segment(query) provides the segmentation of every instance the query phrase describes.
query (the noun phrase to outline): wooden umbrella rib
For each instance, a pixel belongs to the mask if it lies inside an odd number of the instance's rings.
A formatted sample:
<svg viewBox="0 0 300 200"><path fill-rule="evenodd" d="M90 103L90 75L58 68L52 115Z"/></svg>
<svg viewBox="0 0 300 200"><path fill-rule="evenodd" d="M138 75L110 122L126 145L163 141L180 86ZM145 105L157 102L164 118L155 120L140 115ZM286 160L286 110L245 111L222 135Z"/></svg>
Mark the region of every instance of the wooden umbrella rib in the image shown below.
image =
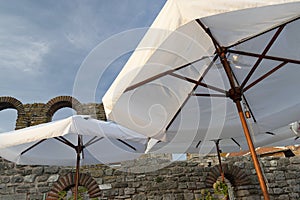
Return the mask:
<svg viewBox="0 0 300 200"><path fill-rule="evenodd" d="M228 95L224 94L213 94L199 93L193 93L192 96L196 96L207 97L228 97Z"/></svg>
<svg viewBox="0 0 300 200"><path fill-rule="evenodd" d="M201 141L200 139L196 145L196 149L197 148L200 146L201 142Z"/></svg>
<svg viewBox="0 0 300 200"><path fill-rule="evenodd" d="M208 27L205 26L200 19L196 19L196 21L200 26L208 35L211 39L216 49L221 48L221 45L220 44L213 35Z"/></svg>
<svg viewBox="0 0 300 200"><path fill-rule="evenodd" d="M94 137L85 144L84 147L87 147L103 139L104 137L97 138L99 137L96 136Z"/></svg>
<svg viewBox="0 0 300 200"><path fill-rule="evenodd" d="M257 60L246 77L242 83L241 86L242 90L246 84L249 80L250 78L253 74L263 59L262 55L263 56L265 56L272 46L282 31L285 25L281 25L283 26L280 26L266 47L261 55Z"/></svg>
<svg viewBox="0 0 300 200"><path fill-rule="evenodd" d="M46 140L48 139L43 139L38 142L34 144L28 148L21 152L21 156L22 155L31 150L32 149Z"/></svg>
<svg viewBox="0 0 300 200"><path fill-rule="evenodd" d="M272 56L267 55L263 55L255 53L248 52L244 51L241 51L229 49L227 51L231 53L243 55L253 57L257 57L257 58L261 57L265 59L277 61L286 62L294 64L300 64L300 60L291 59L287 58Z"/></svg>
<svg viewBox="0 0 300 200"><path fill-rule="evenodd" d="M188 95L175 114L167 126L166 125L166 130L170 129L169 128L183 108L189 99L192 95L191 94L197 89L198 85L199 84L195 84L195 85L192 90ZM205 70L201 77L199 78L199 82L203 80L206 75L213 65L217 59L218 57L216 54L213 59Z"/></svg>
<svg viewBox="0 0 300 200"><path fill-rule="evenodd" d="M240 147L241 150L241 145L233 138L230 139L236 144L236 145Z"/></svg>
<svg viewBox="0 0 300 200"><path fill-rule="evenodd" d="M171 73L170 75L183 80L193 83L199 86L205 87L206 88L211 89L218 92L225 94L226 94L226 91L220 88L213 86L197 81L190 78L179 75L180 74Z"/></svg>
<svg viewBox="0 0 300 200"><path fill-rule="evenodd" d="M135 151L137 150L137 149L123 140L119 139L117 139L118 141L124 144L129 147Z"/></svg>
<svg viewBox="0 0 300 200"><path fill-rule="evenodd" d="M281 68L288 63L286 62L284 62L280 64L279 65L268 72L259 78L254 81L246 87L244 88L244 92L245 92L251 88L255 85L263 80L272 74L276 71Z"/></svg>
<svg viewBox="0 0 300 200"><path fill-rule="evenodd" d="M72 147L70 148L76 149L76 146L69 141L65 138L61 136L53 138L63 143L63 144L67 144L65 145Z"/></svg>
<svg viewBox="0 0 300 200"><path fill-rule="evenodd" d="M139 87L146 84L158 79L167 75L169 75L169 74L182 69L198 62L202 60L208 58L206 57L202 57L196 60L185 64L174 69L169 70L156 75L145 80L135 84L127 88L124 92L124 93L130 91Z"/></svg>

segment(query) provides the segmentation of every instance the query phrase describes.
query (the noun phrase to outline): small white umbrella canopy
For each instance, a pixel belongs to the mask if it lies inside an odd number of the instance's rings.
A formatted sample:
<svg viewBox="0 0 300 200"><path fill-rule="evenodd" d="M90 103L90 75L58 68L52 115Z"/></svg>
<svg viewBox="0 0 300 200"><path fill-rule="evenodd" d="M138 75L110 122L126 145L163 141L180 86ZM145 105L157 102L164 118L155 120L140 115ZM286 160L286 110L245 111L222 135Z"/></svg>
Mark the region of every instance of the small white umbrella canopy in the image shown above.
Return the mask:
<svg viewBox="0 0 300 200"><path fill-rule="evenodd" d="M106 164L114 163L137 158L143 154L146 148L148 140L146 136L137 133L133 131L111 122L102 121L94 119L88 116L75 115L64 119L42 124L26 128L0 134L0 155L1 157L18 164L29 165L45 165L68 166L76 166L77 181L79 176L79 165ZM76 190L78 186L77 183Z"/></svg>
<svg viewBox="0 0 300 200"><path fill-rule="evenodd" d="M168 0L151 27L139 45L103 98L107 118L150 137L171 142L182 141L177 147L177 151L187 151L190 144L196 145L200 142L220 139L224 140L241 137L243 131L253 157L253 161L260 181L265 198L269 199L257 159L243 110L250 112L254 136L259 136L264 142L259 145L266 145L273 141L264 138L270 138L270 132L300 119L300 93L296 92L300 84L300 50L299 46L300 40L300 2L292 0L265 0L261 1L243 0L214 0L210 1L192 0Z"/></svg>

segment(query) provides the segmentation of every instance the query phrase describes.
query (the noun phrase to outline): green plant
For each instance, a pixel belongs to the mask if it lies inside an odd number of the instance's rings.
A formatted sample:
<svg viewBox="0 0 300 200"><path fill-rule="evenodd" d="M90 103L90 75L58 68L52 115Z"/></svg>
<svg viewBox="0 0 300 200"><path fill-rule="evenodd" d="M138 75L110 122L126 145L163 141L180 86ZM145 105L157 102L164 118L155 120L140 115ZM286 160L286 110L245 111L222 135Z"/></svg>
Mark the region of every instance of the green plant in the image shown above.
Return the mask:
<svg viewBox="0 0 300 200"><path fill-rule="evenodd" d="M201 192L202 197L201 200L215 200L215 197L214 199L211 193L209 193L211 192L205 189L202 189Z"/></svg>
<svg viewBox="0 0 300 200"><path fill-rule="evenodd" d="M229 194L228 193L228 186L225 182L221 181L217 181L213 184L214 192L215 194L219 194L224 195L224 199L228 199L227 198Z"/></svg>
<svg viewBox="0 0 300 200"><path fill-rule="evenodd" d="M77 199L80 200L84 200L84 196L86 192L87 194L88 189L87 191L87 188L80 186L79 185L78 191L78 195ZM58 200L66 200L66 198L67 198L67 191L63 190L64 191L61 191L57 194L59 195ZM74 194L72 194L72 196L67 199L67 200L73 200L74 198ZM97 198L92 198L94 199L90 199L93 200L97 200Z"/></svg>

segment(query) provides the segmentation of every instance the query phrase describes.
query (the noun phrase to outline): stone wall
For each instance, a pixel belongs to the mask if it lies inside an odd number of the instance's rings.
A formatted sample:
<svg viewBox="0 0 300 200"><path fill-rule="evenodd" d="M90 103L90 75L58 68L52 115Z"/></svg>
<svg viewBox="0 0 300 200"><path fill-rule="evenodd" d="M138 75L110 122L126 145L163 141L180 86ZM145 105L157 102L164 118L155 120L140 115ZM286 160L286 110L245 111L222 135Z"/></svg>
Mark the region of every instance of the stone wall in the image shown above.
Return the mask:
<svg viewBox="0 0 300 200"><path fill-rule="evenodd" d="M219 178L219 174L216 157L214 156L200 158L187 161L181 161L171 162L168 155L146 155L145 157L135 161L124 162L119 166L108 166L100 165L85 167L81 168L82 173L89 174L97 183L101 190L99 199L153 200L192 199L202 199L201 190L205 189L212 191L212 184ZM67 174L74 171L74 168L63 168L52 166L19 166L4 160L0 158L0 200L20 199L34 199L39 200L45 198L47 194L56 186L62 184L58 181ZM87 114L91 115L95 118L105 120L105 115L102 104L82 104L73 97L65 96L60 96L52 99L45 103L22 104L20 101L12 97L0 97L0 111L9 108L17 109L18 116L16 122L16 129L22 128L42 123L51 121L53 114L58 110L65 107L73 108L79 114ZM261 162L270 192L271 199L300 199L300 157L284 158L269 158L261 158ZM233 191L236 199L251 200L262 199L260 188L250 157L235 157L223 159L223 167L226 178L230 182L233 187ZM208 166L208 161L212 162L212 166Z"/></svg>
<svg viewBox="0 0 300 200"><path fill-rule="evenodd" d="M179 161L171 162L168 160L151 158L147 157L134 161L128 161L123 163L119 166L111 166L98 165L81 168L81 173L88 173L98 183L101 190L101 196L99 199L155 200L202 199L201 190L206 189L213 192L212 187L208 183L216 171L215 162L210 168L203 160L193 161ZM49 166L19 166L4 160L0 160L0 199L42 199L51 189L53 185L60 177L70 172L74 172L73 168L64 168ZM262 158L261 160L269 189L271 199L285 200L288 199L300 199L300 157L293 157L291 158ZM233 182L237 182L240 177L249 179L247 185L236 186L232 183L235 199L250 200L262 199L259 185L250 157L237 157L224 160L223 165L235 170L225 173L226 178L230 179L234 176Z"/></svg>

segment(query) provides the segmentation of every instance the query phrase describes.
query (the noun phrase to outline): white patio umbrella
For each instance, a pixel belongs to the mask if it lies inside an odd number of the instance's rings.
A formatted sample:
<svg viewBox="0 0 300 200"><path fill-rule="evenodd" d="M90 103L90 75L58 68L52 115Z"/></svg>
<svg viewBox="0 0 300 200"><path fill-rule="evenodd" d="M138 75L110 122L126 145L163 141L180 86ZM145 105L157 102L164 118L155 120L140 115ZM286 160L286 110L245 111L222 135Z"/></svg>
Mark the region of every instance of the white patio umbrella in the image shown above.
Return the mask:
<svg viewBox="0 0 300 200"><path fill-rule="evenodd" d="M270 137L270 132L300 119L300 95L298 91L300 82L300 50L299 46L300 40L299 34L300 28L300 2L291 0L265 0L261 1L243 0L213 0L209 1L193 0L168 0L149 30L137 48L103 98L106 114L109 119L148 136L161 140L183 142L177 147L177 151L187 151L190 145L195 145L208 140L239 138L243 131L251 153L254 164L265 199L269 199L264 179L255 152L248 126L243 111L252 118L250 122L253 129L253 137L260 134L264 138ZM272 141L265 140L259 145L265 145Z"/></svg>
<svg viewBox="0 0 300 200"><path fill-rule="evenodd" d="M137 133L112 122L99 121L88 116L76 115L64 119L26 128L0 134L0 155L1 157L18 164L29 165L45 165L68 166L74 166L76 163L75 198L77 200L77 194L79 175L79 169L80 165L105 164L114 163L137 158L145 151L148 140L146 136Z"/></svg>

